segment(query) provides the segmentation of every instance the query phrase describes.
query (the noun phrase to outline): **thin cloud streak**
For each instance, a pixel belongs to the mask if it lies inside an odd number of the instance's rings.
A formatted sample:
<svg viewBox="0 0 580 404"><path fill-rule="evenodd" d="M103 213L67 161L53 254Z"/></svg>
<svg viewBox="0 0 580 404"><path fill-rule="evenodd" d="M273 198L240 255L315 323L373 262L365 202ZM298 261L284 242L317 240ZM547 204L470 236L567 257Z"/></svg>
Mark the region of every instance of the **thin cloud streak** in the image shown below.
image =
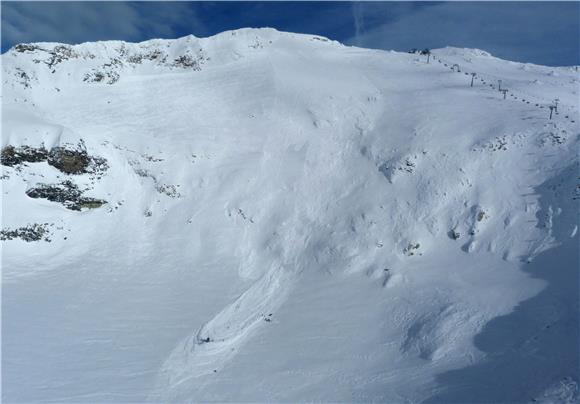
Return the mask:
<svg viewBox="0 0 580 404"><path fill-rule="evenodd" d="M2 44L3 49L16 43L27 42L53 42L76 43L91 41L114 39L137 41L158 37L173 38L185 30L191 32L204 30L204 24L190 4L185 2L169 3L100 2L76 2L2 2Z"/></svg>
<svg viewBox="0 0 580 404"><path fill-rule="evenodd" d="M361 3L356 2L352 4L353 23L354 21L355 33L354 41L357 45L361 44L360 38L364 30L364 16L362 12Z"/></svg>

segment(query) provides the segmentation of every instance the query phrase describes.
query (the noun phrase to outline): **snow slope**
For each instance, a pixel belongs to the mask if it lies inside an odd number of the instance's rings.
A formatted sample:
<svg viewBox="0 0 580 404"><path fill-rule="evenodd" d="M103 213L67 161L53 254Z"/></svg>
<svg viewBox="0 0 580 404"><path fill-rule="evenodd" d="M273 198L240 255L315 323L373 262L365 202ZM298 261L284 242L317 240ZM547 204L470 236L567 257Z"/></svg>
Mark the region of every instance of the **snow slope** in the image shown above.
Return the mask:
<svg viewBox="0 0 580 404"><path fill-rule="evenodd" d="M4 402L140 402L144 401L407 402L525 401L572 402L578 398L578 208L579 76L575 68L550 68L504 61L478 50L447 48L434 51L430 63L421 55L352 48L323 38L264 29L243 29L205 38L188 37L131 44L112 41L71 46L45 43L17 47L2 55L2 147L79 147L108 163L106 171L67 175L45 161L2 166L2 226L5 230L46 223L50 239L28 242L18 238L2 241L2 393ZM39 184L58 184L67 180L107 204L93 209L70 210L61 204L25 194ZM558 113L550 121L548 106L559 97ZM498 77L509 91L505 98L494 86ZM470 88L471 72L477 73L474 86Z"/></svg>

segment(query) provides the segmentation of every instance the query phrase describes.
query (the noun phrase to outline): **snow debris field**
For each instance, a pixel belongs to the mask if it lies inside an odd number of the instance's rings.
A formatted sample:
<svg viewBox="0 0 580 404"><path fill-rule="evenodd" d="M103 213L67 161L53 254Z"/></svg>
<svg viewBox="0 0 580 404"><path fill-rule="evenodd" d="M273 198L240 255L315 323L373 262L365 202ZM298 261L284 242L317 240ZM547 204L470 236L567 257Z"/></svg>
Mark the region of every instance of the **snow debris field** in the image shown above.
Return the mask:
<svg viewBox="0 0 580 404"><path fill-rule="evenodd" d="M579 74L576 67L546 67L500 60L481 50L449 48L433 50L431 56L348 47L321 37L278 32L272 29L241 29L206 38L189 37L133 43L114 41L70 45L43 43L17 45L2 55L2 398L4 402L509 402L577 403L579 370L578 246L579 160Z"/></svg>

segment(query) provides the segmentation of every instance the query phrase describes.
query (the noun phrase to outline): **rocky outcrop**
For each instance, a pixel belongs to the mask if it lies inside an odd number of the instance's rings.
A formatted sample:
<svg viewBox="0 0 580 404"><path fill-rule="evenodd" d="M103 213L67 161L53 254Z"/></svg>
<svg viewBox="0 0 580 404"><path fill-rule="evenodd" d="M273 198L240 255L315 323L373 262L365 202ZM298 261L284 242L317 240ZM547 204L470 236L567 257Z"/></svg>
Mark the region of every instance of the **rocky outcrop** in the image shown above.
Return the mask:
<svg viewBox="0 0 580 404"><path fill-rule="evenodd" d="M26 191L27 196L36 199L46 199L52 202L56 202L61 204L68 209L78 211L85 209L92 209L100 207L108 202L108 201L82 196L84 191L80 190L77 185L68 180L58 184L38 184L37 186Z"/></svg>
<svg viewBox="0 0 580 404"><path fill-rule="evenodd" d="M89 155L82 140L77 146L67 145L54 147L49 151L43 146L38 147L24 146L17 147L10 145L3 148L0 155L0 163L5 166L15 167L27 163L46 162L63 173L68 174L96 174L104 172L109 168L106 159L96 156Z"/></svg>

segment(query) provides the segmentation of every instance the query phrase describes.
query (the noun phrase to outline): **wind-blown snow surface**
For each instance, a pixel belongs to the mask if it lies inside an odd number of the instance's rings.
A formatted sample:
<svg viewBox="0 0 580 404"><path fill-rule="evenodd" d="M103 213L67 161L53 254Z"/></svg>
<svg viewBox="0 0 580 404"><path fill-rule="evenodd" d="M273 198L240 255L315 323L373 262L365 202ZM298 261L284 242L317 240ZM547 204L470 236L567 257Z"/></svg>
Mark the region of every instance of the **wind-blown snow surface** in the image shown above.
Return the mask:
<svg viewBox="0 0 580 404"><path fill-rule="evenodd" d="M9 230L35 223L48 223L51 242L15 239L2 242L2 389L5 402L276 401L416 402L529 401L572 402L578 398L578 104L579 76L574 68L553 68L502 61L482 51L450 48L435 50L429 65L424 56L347 47L320 37L247 29L201 39L154 40L138 44L103 42L66 46L45 43L12 49L3 55L2 146L53 147L84 142L88 154L106 159L109 167L102 175L64 174L43 161L2 168L2 227ZM40 183L56 184L67 179L108 204L75 212L55 202L29 198L25 192ZM510 91L505 100L495 87L498 77ZM550 121L548 105L559 97L558 113ZM456 62L462 72L450 71ZM478 73L470 88L471 72Z"/></svg>

